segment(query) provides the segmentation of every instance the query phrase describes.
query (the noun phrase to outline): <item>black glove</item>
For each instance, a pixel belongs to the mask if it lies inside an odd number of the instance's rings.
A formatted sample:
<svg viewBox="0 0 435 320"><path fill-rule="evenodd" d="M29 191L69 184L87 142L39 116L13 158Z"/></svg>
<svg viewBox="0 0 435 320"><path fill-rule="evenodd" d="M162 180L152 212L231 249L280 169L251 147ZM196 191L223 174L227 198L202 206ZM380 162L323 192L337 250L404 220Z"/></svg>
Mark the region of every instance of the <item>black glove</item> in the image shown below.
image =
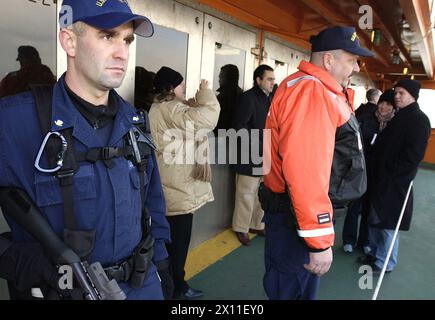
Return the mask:
<svg viewBox="0 0 435 320"><path fill-rule="evenodd" d="M156 263L156 265L161 282L162 289L165 300L168 300L173 298L174 290L174 285L170 266L169 259L166 259Z"/></svg>
<svg viewBox="0 0 435 320"><path fill-rule="evenodd" d="M41 246L39 243L12 243L4 253L0 257L0 277L7 280L19 291L23 292L32 288L43 287L58 287L58 275L55 267L45 255Z"/></svg>

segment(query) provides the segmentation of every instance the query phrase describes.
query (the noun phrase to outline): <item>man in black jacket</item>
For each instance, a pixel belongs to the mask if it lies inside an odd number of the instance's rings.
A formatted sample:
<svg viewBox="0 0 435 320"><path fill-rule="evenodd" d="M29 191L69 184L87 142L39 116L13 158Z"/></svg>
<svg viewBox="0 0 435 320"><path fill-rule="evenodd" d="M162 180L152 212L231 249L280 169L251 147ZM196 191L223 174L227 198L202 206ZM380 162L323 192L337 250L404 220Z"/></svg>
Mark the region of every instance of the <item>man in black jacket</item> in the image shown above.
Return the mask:
<svg viewBox="0 0 435 320"><path fill-rule="evenodd" d="M249 134L249 140L241 138L243 142L238 145L238 155L237 164L234 166L236 174L236 188L235 207L233 215L233 228L240 242L244 245L249 245L249 240L248 231L260 234L264 234L263 212L257 196L258 189L262 175L263 131L265 127L266 118L269 111L271 94L275 80L274 71L269 65L260 65L254 72L254 87L242 94L241 98L233 118L233 127L240 135Z"/></svg>
<svg viewBox="0 0 435 320"><path fill-rule="evenodd" d="M385 261L401 211L409 185L416 175L418 167L424 156L431 130L430 122L427 116L421 111L417 102L419 95L420 83L409 79L401 79L395 87L395 103L399 110L395 116L378 137L373 149L373 175L369 181L370 202L369 225L369 238L373 251L370 257L363 262L373 262L374 273L380 271ZM410 228L413 206L413 196L412 191L407 203L400 229L406 231ZM399 236L396 237L392 254L387 265L386 271L391 272L397 263L398 245Z"/></svg>
<svg viewBox="0 0 435 320"><path fill-rule="evenodd" d="M239 78L239 71L237 66L232 64L227 64L222 67L219 76L219 85L220 87L216 90L220 93L217 96L221 109L221 110L216 128L213 130L216 137L218 134L218 130L223 129L227 130L231 128L233 124L233 115L235 111L236 106L238 105L240 96L243 94L243 90L238 86Z"/></svg>
<svg viewBox="0 0 435 320"><path fill-rule="evenodd" d="M377 108L378 101L382 93L383 92L378 89L374 88L368 90L366 94L366 98L368 102L366 104L362 104L356 109L355 114L357 118L367 113L367 114L371 114L375 112Z"/></svg>

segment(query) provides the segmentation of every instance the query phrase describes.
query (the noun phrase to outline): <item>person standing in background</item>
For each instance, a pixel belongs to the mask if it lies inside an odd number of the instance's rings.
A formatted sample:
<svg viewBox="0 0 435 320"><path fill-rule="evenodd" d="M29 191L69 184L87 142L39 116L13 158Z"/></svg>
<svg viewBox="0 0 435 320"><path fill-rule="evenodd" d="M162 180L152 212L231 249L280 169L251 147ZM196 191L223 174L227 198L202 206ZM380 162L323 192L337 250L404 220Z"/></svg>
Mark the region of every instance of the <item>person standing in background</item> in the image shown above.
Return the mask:
<svg viewBox="0 0 435 320"><path fill-rule="evenodd" d="M379 97L377 109L371 112L365 112L357 116L361 131L367 170L368 179L370 178L371 166L371 157L372 149L378 135L384 130L388 123L394 116L396 111L394 97L394 90L391 89L386 91ZM354 201L350 206L344 222L342 235L343 239L343 250L348 253L352 253L355 247L361 248L365 254L369 254L371 249L369 244L368 231L368 201L367 192L359 199ZM358 221L361 214L361 220L358 229Z"/></svg>
<svg viewBox="0 0 435 320"><path fill-rule="evenodd" d="M236 189L235 204L232 227L240 243L244 245L249 245L250 243L248 232L264 235L263 211L257 197L258 190L262 177L261 168L263 163L254 163L252 159L252 150L255 145L259 146L260 157L262 157L263 149L263 132L265 125L266 117L269 111L271 95L275 81L274 71L269 65L261 65L255 69L253 78L254 82L254 87L242 94L233 119L233 126L236 131L243 130L247 130L243 133L249 134L249 140L247 144L238 144L237 149L237 163L234 167L236 174ZM245 159L248 159L247 163L243 163ZM257 136L258 140L252 138Z"/></svg>
<svg viewBox="0 0 435 320"><path fill-rule="evenodd" d="M208 88L208 81L202 79L195 99L185 100L185 84L182 75L173 69L164 66L157 73L154 79L155 97L149 113L152 134L156 144L158 163L167 207L166 212L167 218L170 225L172 242L167 246L170 257L175 290L174 299L194 299L202 296L203 292L198 289L191 288L185 280L185 265L191 238L193 215L197 210L209 202L214 201L211 183L211 169L208 160L208 144L207 133L214 129L218 120L220 109L219 104L212 90ZM195 160L191 163L186 158L195 154ZM198 156L198 150L207 150L202 154ZM188 146L196 146L194 151ZM191 141L192 137L196 141Z"/></svg>
<svg viewBox="0 0 435 320"><path fill-rule="evenodd" d="M394 89L395 103L398 109L396 114L377 138L373 148L372 159L372 171L370 176L369 195L370 210L368 219L369 225L369 238L372 251L369 256L358 260L364 264L371 264L374 274L379 274L386 260L387 253L392 242L394 233L410 183L414 180L420 163L423 159L431 132L431 124L425 113L421 111L418 103L419 93L421 86L419 82L405 77L397 83ZM406 231L410 230L413 208L413 188L410 194L399 230ZM393 245L392 255L387 263L386 271L391 272L396 266L398 259L399 233Z"/></svg>

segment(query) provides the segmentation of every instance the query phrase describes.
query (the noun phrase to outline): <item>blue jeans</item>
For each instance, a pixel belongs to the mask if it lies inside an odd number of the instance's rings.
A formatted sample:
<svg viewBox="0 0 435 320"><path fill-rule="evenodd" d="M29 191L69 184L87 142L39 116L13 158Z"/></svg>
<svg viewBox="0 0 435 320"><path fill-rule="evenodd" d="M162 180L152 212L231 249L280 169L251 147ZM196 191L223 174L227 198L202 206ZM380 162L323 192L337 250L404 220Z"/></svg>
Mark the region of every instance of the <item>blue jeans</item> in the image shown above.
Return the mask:
<svg viewBox="0 0 435 320"><path fill-rule="evenodd" d="M394 234L394 230L376 228L369 226L369 237L370 245L372 250L371 255L376 258L375 265L377 267L380 269L382 268L385 262L392 239ZM399 240L399 234L398 232L393 248L393 250L387 265L386 271L392 271L397 263L398 250Z"/></svg>

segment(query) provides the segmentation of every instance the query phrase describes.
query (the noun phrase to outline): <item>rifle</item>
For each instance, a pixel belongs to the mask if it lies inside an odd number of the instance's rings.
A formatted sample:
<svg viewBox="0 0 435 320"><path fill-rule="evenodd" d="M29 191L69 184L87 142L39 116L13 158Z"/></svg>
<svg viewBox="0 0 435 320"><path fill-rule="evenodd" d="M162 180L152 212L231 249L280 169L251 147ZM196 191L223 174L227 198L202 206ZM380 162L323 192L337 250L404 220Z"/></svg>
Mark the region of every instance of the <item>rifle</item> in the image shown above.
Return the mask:
<svg viewBox="0 0 435 320"><path fill-rule="evenodd" d="M87 300L125 300L126 296L118 284L115 279L109 280L100 262L96 262L90 265L85 261L81 261L80 257L59 238L50 225L30 199L26 192L18 188L10 188L0 187L0 206L5 214L11 218L21 226L39 242L55 265L69 265L78 283L84 292L83 297Z"/></svg>

